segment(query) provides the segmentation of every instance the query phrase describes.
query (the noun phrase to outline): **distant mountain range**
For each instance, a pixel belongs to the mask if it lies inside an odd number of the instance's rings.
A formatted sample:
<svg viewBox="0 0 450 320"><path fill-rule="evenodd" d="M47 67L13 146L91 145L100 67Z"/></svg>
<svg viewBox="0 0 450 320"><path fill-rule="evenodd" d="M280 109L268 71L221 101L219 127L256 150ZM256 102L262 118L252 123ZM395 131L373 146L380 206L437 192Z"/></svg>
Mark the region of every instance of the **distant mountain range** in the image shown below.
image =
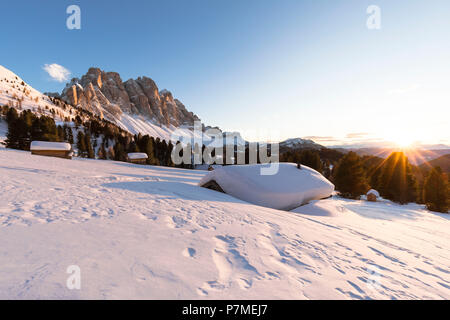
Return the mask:
<svg viewBox="0 0 450 320"><path fill-rule="evenodd" d="M302 150L306 149L313 150L319 150L330 149L338 151L345 154L352 150L361 156L376 156L382 158L387 158L392 152L400 150L393 148L350 148L334 147L330 148L319 144L309 139L296 138L286 140L280 143L280 148L281 152L292 150ZM432 166L439 165L441 166L443 170L450 166L450 148L444 148L442 149L431 150L419 149L406 149L402 150L408 158L411 164L418 166L427 163Z"/></svg>
<svg viewBox="0 0 450 320"><path fill-rule="evenodd" d="M420 166L421 169L425 169L425 170L429 169L433 167L439 166L444 171L442 172L450 173L450 154L447 154L440 157L422 164Z"/></svg>
<svg viewBox="0 0 450 320"><path fill-rule="evenodd" d="M325 147L309 139L297 138L291 138L293 139L288 139L284 141L280 142L280 149L295 149L293 150L300 149L312 149L317 150L321 149Z"/></svg>

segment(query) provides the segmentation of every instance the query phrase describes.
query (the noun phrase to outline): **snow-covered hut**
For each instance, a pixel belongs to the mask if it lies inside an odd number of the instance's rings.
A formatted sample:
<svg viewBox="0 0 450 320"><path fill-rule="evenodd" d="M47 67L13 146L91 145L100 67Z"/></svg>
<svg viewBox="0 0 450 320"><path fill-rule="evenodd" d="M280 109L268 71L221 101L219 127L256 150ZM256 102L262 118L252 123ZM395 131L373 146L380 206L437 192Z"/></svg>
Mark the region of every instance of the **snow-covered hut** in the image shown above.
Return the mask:
<svg viewBox="0 0 450 320"><path fill-rule="evenodd" d="M366 197L367 201L376 202L377 200L380 196L379 192L373 189L372 189L367 192Z"/></svg>
<svg viewBox="0 0 450 320"><path fill-rule="evenodd" d="M72 158L72 148L70 144L65 142L58 142L36 141L32 141L30 146L30 150L33 155L49 156L70 159Z"/></svg>
<svg viewBox="0 0 450 320"><path fill-rule="evenodd" d="M146 153L128 153L127 158L128 162L129 162L137 164L145 164L148 158L148 157Z"/></svg>
<svg viewBox="0 0 450 320"><path fill-rule="evenodd" d="M319 173L308 167L303 165L299 168L294 163L280 163L278 172L273 175L261 175L261 168L269 166L264 164L250 165L237 165L218 167L204 176L199 183L200 186L214 190L226 193L239 199L255 204L271 208L283 210L290 210L307 203L312 200L317 200L329 197L334 190L334 185Z"/></svg>

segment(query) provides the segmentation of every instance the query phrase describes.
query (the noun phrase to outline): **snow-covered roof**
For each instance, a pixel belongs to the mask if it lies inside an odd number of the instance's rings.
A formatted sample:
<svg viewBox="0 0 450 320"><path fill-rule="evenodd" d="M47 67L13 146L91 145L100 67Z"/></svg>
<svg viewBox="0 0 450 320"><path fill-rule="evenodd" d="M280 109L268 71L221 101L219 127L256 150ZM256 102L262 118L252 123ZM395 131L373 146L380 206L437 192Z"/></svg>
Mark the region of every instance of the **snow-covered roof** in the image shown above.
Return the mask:
<svg viewBox="0 0 450 320"><path fill-rule="evenodd" d="M131 159L147 159L148 157L146 153L128 153L128 158Z"/></svg>
<svg viewBox="0 0 450 320"><path fill-rule="evenodd" d="M32 141L30 146L30 150L36 150L34 151L41 150L46 150L65 151L70 151L72 146L68 143L64 142L57 142L37 141Z"/></svg>
<svg viewBox="0 0 450 320"><path fill-rule="evenodd" d="M299 170L296 164L290 163L280 163L278 172L274 175L261 175L260 169L268 165L235 165L216 168L203 177L199 183L200 187L213 180L228 194L245 201L259 205L276 209L289 210L302 205L310 201L325 198L330 196L334 190L334 185L319 173L303 164Z"/></svg>
<svg viewBox="0 0 450 320"><path fill-rule="evenodd" d="M372 189L368 191L366 195L368 196L370 194L374 194L377 198L381 196L380 195L379 192L374 189Z"/></svg>

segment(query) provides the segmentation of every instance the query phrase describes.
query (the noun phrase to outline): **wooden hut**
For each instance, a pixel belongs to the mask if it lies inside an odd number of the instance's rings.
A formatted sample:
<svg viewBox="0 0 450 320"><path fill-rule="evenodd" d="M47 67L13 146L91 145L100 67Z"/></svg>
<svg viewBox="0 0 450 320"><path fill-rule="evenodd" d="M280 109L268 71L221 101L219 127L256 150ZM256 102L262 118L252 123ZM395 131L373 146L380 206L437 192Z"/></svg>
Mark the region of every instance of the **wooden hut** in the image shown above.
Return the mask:
<svg viewBox="0 0 450 320"><path fill-rule="evenodd" d="M378 192L379 191L377 191L373 189L372 189L368 191L366 195L367 201L376 202L377 200L380 196Z"/></svg>
<svg viewBox="0 0 450 320"><path fill-rule="evenodd" d="M205 188L216 191L223 193L225 193L225 192L215 180L211 180L201 185L204 189Z"/></svg>
<svg viewBox="0 0 450 320"><path fill-rule="evenodd" d="M127 161L131 163L140 164L146 164L148 157L146 153L128 153L127 157Z"/></svg>
<svg viewBox="0 0 450 320"><path fill-rule="evenodd" d="M33 141L30 146L30 150L33 155L37 155L46 156L56 157L70 159L72 158L72 148L70 144L65 142L57 142L37 141Z"/></svg>

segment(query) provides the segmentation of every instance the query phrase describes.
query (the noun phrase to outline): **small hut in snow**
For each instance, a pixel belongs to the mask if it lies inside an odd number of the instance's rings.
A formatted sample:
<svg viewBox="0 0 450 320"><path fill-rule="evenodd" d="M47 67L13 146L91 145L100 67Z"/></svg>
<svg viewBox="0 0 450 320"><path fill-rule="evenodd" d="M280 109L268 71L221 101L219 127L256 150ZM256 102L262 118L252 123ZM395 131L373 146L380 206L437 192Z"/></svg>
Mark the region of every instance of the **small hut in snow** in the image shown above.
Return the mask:
<svg viewBox="0 0 450 320"><path fill-rule="evenodd" d="M147 154L145 153L128 153L127 157L127 161L131 163L140 164L145 164L148 158Z"/></svg>
<svg viewBox="0 0 450 320"><path fill-rule="evenodd" d="M290 163L279 163L278 171L272 175L261 175L261 169L268 166L267 164L249 165L237 165L217 167L204 176L199 183L199 186L228 194L242 200L255 204L266 207L283 210L290 210L307 203L312 200L317 200L330 197L334 189L334 185L330 182L318 172L308 167L303 165L298 169L296 164Z"/></svg>
<svg viewBox="0 0 450 320"><path fill-rule="evenodd" d="M70 144L65 142L58 142L36 141L32 141L30 146L30 150L33 155L37 155L46 156L56 157L70 159L72 158L72 148Z"/></svg>
<svg viewBox="0 0 450 320"><path fill-rule="evenodd" d="M372 189L368 191L366 195L367 201L376 202L377 200L380 196L379 192L373 189Z"/></svg>

